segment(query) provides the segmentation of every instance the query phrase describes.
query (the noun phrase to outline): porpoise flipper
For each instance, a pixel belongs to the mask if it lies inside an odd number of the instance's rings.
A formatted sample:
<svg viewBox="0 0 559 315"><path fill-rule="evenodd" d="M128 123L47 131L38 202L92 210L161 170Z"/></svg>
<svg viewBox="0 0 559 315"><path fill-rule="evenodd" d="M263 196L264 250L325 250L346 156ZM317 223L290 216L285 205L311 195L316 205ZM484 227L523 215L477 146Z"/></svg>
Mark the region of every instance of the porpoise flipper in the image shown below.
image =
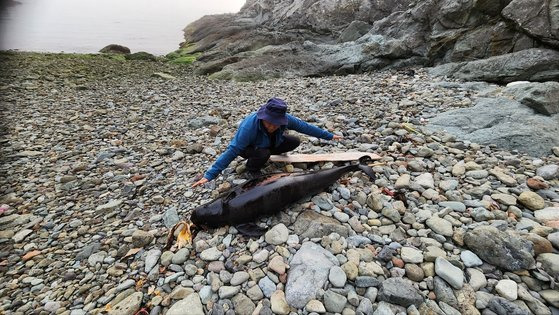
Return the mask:
<svg viewBox="0 0 559 315"><path fill-rule="evenodd" d="M265 228L261 227L254 223L242 223L244 224L239 224L235 226L235 227L239 233L245 236L252 237L259 237L263 235L267 230L267 228Z"/></svg>

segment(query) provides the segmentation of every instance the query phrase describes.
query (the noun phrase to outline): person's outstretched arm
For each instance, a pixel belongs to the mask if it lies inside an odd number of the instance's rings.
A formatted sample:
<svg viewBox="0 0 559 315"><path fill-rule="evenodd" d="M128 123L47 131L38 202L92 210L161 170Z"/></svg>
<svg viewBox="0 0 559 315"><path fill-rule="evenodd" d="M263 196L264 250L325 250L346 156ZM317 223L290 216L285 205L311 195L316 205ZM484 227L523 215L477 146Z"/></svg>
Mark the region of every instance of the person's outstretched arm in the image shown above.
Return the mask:
<svg viewBox="0 0 559 315"><path fill-rule="evenodd" d="M254 136L249 128L241 126L237 132L235 136L227 148L220 156L212 166L205 172L204 177L193 184L192 187L194 187L205 184L205 183L214 179L244 150L250 143L253 136Z"/></svg>
<svg viewBox="0 0 559 315"><path fill-rule="evenodd" d="M327 140L340 140L342 137L331 133L318 127L308 123L298 118L288 114L287 116L288 122L287 128L311 136Z"/></svg>

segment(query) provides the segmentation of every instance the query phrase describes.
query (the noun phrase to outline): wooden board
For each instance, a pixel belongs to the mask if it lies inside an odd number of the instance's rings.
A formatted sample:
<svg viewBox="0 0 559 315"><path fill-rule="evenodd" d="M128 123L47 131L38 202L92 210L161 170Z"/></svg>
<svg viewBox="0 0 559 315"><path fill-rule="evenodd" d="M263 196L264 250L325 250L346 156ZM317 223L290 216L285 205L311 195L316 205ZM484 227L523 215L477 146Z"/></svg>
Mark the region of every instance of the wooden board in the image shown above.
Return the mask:
<svg viewBox="0 0 559 315"><path fill-rule="evenodd" d="M339 161L337 162L346 161L351 161L358 160L364 156L369 156L373 160L378 160L382 158L378 154L367 152L336 152L338 153L314 154L303 154L281 155L271 155L270 161L274 162L297 163L313 162L328 161Z"/></svg>

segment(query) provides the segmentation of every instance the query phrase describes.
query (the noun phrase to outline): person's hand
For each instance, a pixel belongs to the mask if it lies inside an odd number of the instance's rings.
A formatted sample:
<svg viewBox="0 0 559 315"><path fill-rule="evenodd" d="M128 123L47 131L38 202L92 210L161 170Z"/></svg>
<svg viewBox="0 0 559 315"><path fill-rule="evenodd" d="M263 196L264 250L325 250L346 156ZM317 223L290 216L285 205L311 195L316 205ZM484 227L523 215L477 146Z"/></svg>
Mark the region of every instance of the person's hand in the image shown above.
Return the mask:
<svg viewBox="0 0 559 315"><path fill-rule="evenodd" d="M192 185L191 187L193 188L204 184L208 182L208 179L204 177L202 177L202 178L193 184Z"/></svg>
<svg viewBox="0 0 559 315"><path fill-rule="evenodd" d="M334 135L332 139L338 141L342 139L343 139L343 137L338 135Z"/></svg>

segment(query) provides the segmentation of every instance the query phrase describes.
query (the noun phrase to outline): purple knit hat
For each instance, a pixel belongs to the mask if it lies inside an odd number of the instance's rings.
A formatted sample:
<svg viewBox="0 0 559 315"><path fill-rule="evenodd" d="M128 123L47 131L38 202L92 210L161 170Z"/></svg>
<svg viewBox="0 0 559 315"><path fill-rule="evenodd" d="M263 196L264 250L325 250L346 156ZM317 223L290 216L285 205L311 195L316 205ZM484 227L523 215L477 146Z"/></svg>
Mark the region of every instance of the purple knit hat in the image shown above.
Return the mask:
<svg viewBox="0 0 559 315"><path fill-rule="evenodd" d="M277 98L272 98L267 101L267 103L261 106L257 113L258 119L264 120L275 125L287 125L287 118L286 114L287 110L287 105L284 100Z"/></svg>

